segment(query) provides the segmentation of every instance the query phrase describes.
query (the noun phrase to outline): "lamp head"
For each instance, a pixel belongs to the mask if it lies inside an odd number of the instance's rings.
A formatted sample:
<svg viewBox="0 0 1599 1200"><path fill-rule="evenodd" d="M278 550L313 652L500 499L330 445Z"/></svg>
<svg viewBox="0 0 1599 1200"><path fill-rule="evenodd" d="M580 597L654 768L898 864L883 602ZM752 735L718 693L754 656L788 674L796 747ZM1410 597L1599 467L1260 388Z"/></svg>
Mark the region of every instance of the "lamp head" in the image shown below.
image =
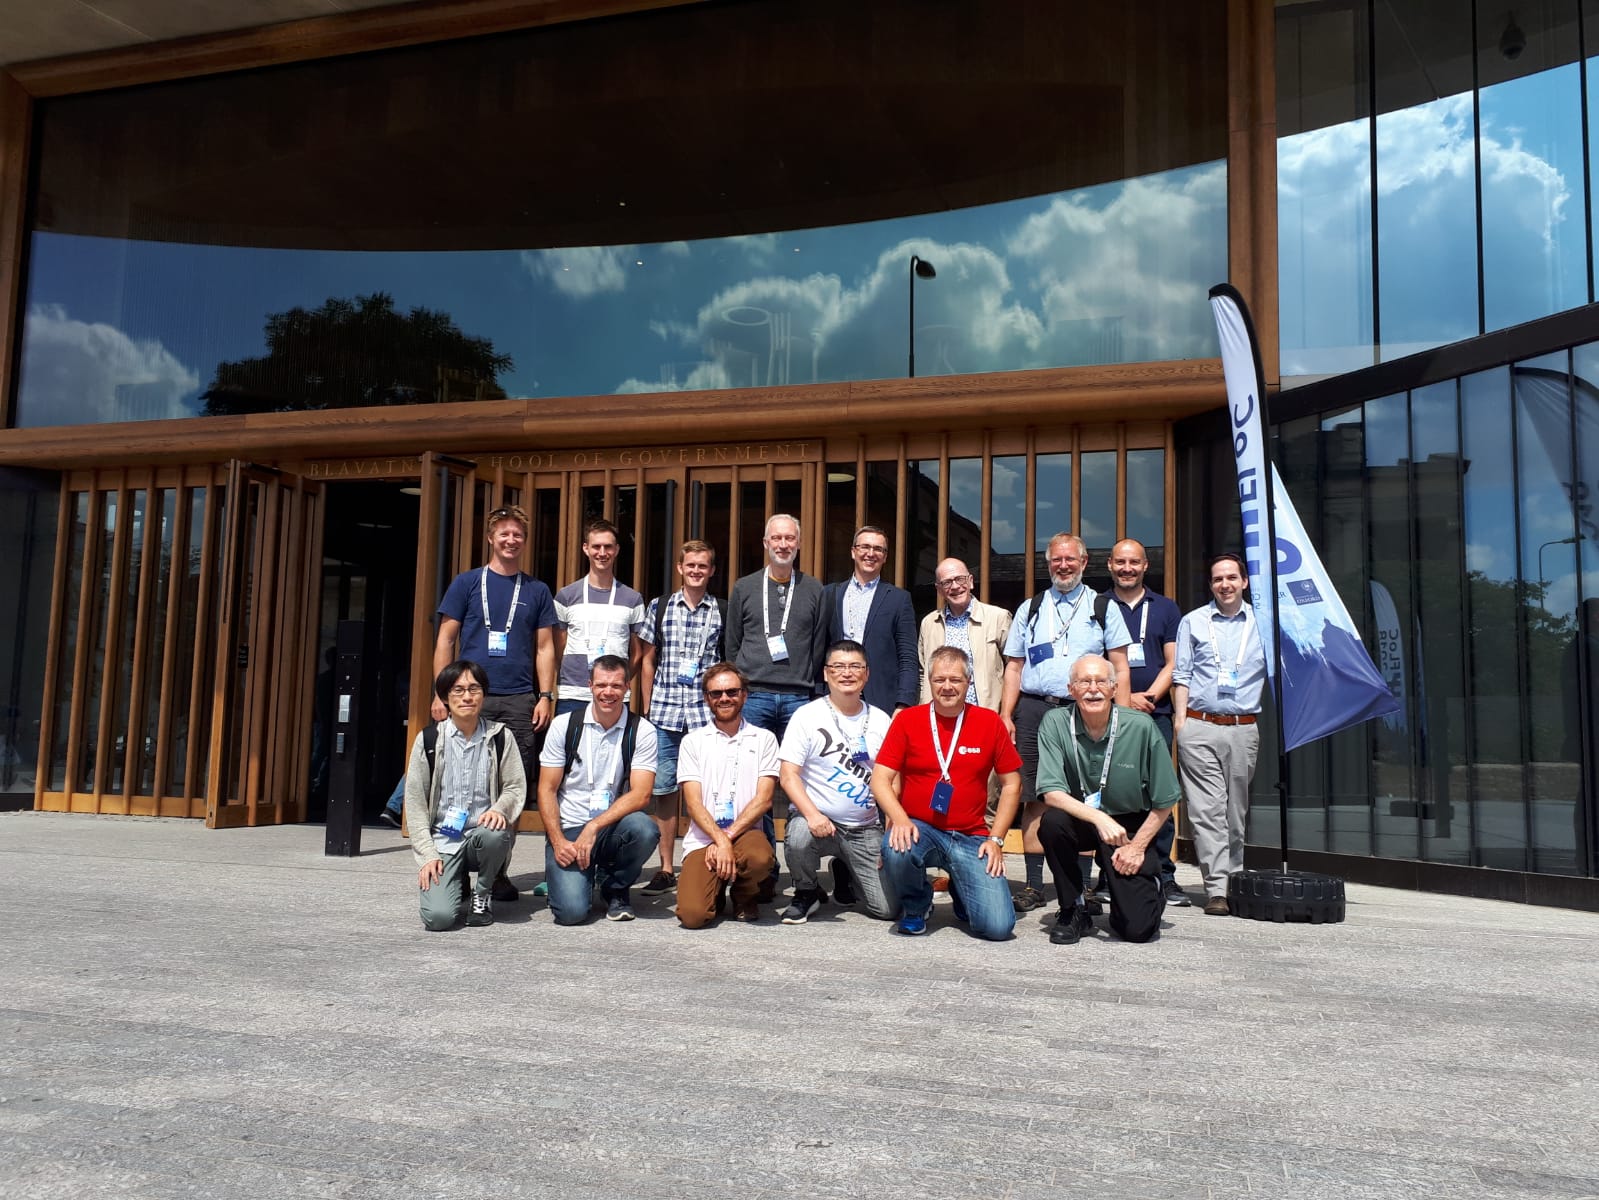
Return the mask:
<svg viewBox="0 0 1599 1200"><path fill-rule="evenodd" d="M912 268L917 276L924 279L930 279L936 277L936 270L931 263L917 255L912 254L911 259Z"/></svg>

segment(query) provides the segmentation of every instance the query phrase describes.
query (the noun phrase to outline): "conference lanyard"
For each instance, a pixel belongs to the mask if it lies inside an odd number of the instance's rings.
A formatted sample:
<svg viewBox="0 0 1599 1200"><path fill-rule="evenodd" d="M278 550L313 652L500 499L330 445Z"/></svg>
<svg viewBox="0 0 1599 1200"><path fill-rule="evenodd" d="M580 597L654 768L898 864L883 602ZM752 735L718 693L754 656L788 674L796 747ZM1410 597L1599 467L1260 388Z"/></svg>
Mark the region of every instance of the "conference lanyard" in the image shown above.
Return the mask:
<svg viewBox="0 0 1599 1200"><path fill-rule="evenodd" d="M607 606L614 606L615 602L617 587L617 582L613 578L613 583L611 587L607 602ZM592 604L591 593L591 589L586 578L584 581L584 595L585 603Z"/></svg>
<svg viewBox="0 0 1599 1200"><path fill-rule="evenodd" d="M488 566L484 566L481 573L480 588L483 619L486 630L492 633L499 631L494 631L491 624L487 589ZM503 633L507 638L514 622L516 610L522 584L522 574L518 572L512 596L507 624Z"/></svg>
<svg viewBox="0 0 1599 1200"><path fill-rule="evenodd" d="M1054 589L1051 589L1054 615L1058 628L1057 632L1052 640L1053 644L1059 644L1063 637L1069 639L1070 629L1074 621L1077 612L1090 593L1085 584L1079 584L1079 594L1077 600L1071 604L1069 613L1065 621L1061 623L1060 615L1061 602L1053 598Z"/></svg>
<svg viewBox="0 0 1599 1200"><path fill-rule="evenodd" d="M1254 623L1251 607L1246 604L1241 606L1245 619L1232 674L1235 682L1245 657L1249 634ZM1212 653L1216 660L1217 671L1219 676L1222 666L1220 653L1218 647L1214 622L1219 613L1218 609L1212 608L1208 615L1207 626Z"/></svg>
<svg viewBox="0 0 1599 1200"><path fill-rule="evenodd" d="M1137 634L1133 636L1132 641L1138 644L1142 644L1147 623L1147 613L1149 602L1147 594L1139 604L1139 622Z"/></svg>
<svg viewBox="0 0 1599 1200"><path fill-rule="evenodd" d="M1113 707L1105 753L1098 785L1094 795L1102 794L1108 779L1114 745L1118 733L1119 721L1119 710ZM1076 736L1075 707L1068 710L1069 732L1074 761L1079 775L1079 789L1086 785L1088 773Z"/></svg>
<svg viewBox="0 0 1599 1200"><path fill-rule="evenodd" d="M950 767L955 758L964 720L965 710L964 706L956 721L948 755L944 753L940 745L934 705L929 704L928 708L931 738L941 773L941 779L946 782L950 782Z"/></svg>
<svg viewBox="0 0 1599 1200"><path fill-rule="evenodd" d="M831 715L832 722L843 746L847 747L854 746L850 755L850 761L860 761L864 765L870 765L870 755L867 738L870 728L871 709L863 700L858 732L851 734L845 728L846 719L836 708L829 697L823 697Z"/></svg>
<svg viewBox="0 0 1599 1200"><path fill-rule="evenodd" d="M779 636L785 635L794 594L797 589L797 571L790 578L787 597L784 604L779 631ZM768 593L763 581L763 633L770 642L771 636L769 616ZM766 581L775 582L772 578L768 567L764 573Z"/></svg>

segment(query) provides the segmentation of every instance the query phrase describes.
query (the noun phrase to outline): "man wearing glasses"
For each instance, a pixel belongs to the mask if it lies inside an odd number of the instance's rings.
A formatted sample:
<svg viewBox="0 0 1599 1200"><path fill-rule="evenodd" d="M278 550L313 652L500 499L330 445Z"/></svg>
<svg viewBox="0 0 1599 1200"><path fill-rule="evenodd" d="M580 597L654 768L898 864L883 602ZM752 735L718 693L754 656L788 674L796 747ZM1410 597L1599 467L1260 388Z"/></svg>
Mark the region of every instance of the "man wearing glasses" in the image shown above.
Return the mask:
<svg viewBox="0 0 1599 1200"><path fill-rule="evenodd" d="M707 669L702 687L713 721L686 734L679 749L678 777L691 826L683 840L684 856L678 880L676 913L682 926L698 930L713 921L720 910L723 887L730 888L734 919L753 922L759 918L759 905L775 866L775 851L761 823L770 810L779 772L777 741L770 732L743 719L747 692L745 679L732 663L724 662Z"/></svg>
<svg viewBox="0 0 1599 1200"><path fill-rule="evenodd" d="M520 755L501 722L482 719L489 674L481 664L463 659L446 664L436 677L435 694L448 715L414 740L405 781L405 809L407 826L418 870L421 917L426 930L445 931L455 926L470 872L476 872L476 886L470 890L469 926L493 924L492 881L499 877L511 850L516 823L525 804L526 786Z"/></svg>
<svg viewBox="0 0 1599 1200"><path fill-rule="evenodd" d="M1168 746L1150 715L1113 704L1117 678L1109 661L1100 655L1083 655L1073 664L1070 688L1075 704L1048 711L1038 732L1039 758L1037 783L1046 808L1038 830L1057 888L1061 908L1049 937L1052 944L1071 945L1094 930L1083 892L1082 853L1108 850L1109 925L1124 941L1147 942L1156 936L1165 904L1161 881L1161 855L1151 848L1181 797Z"/></svg>
<svg viewBox="0 0 1599 1200"><path fill-rule="evenodd" d="M487 565L461 573L451 582L439 604L433 670L435 678L455 659L471 660L486 669L487 681L480 714L487 720L503 722L510 731L522 759L524 778L534 778L539 734L553 717L556 658L553 630L557 618L548 586L519 569L529 526L527 513L514 504L490 512L485 526L490 553ZM494 899L513 902L519 895L503 871L494 884ZM435 697L430 711L433 721L443 721L448 714L443 698Z"/></svg>
<svg viewBox="0 0 1599 1200"><path fill-rule="evenodd" d="M1131 642L1117 606L1081 581L1089 557L1083 540L1063 531L1050 538L1047 553L1051 584L1019 608L1010 630L1005 651L1007 663L1000 717L1012 731L1022 762L1023 829L1026 883L1014 899L1017 911L1029 911L1044 905L1043 884L1044 853L1036 832L1046 806L1039 801L1036 779L1038 760L1037 730L1046 712L1070 703L1071 667L1078 657L1088 653L1105 655L1115 668L1117 680L1116 702L1125 706L1129 701L1126 646Z"/></svg>
<svg viewBox="0 0 1599 1200"><path fill-rule="evenodd" d="M785 856L794 884L793 901L780 917L784 925L804 924L826 899L817 879L824 854L833 856L835 882L841 862L846 862L869 915L882 921L894 918L898 907L881 876L882 818L869 788L873 765L891 721L887 713L862 699L870 674L864 649L854 640L838 640L828 647L824 670L828 693L799 709L790 722L780 748L780 786L796 810L786 826Z"/></svg>
<svg viewBox="0 0 1599 1200"><path fill-rule="evenodd" d="M1002 698L1006 664L1004 649L1011 625L1011 614L1004 609L978 601L974 595L974 578L965 563L953 557L941 561L935 569L935 583L941 603L921 621L919 646L921 663L925 672L933 651L946 644L964 653L972 676L966 702L998 711ZM921 686L921 703L931 701L930 681L925 674Z"/></svg>
<svg viewBox="0 0 1599 1200"><path fill-rule="evenodd" d="M917 703L919 670L913 609L909 593L881 578L888 552L887 534L878 526L866 525L856 531L850 551L855 568L849 581L830 585L827 591L828 643L847 638L863 647L871 675L863 697L866 703L891 714Z"/></svg>
<svg viewBox="0 0 1599 1200"><path fill-rule="evenodd" d="M1004 839L1016 814L1021 785L1020 756L996 713L965 702L970 681L963 654L952 647L941 647L930 657L932 704L905 709L893 719L873 767L872 791L888 827L881 844L885 878L902 905L896 931L909 937L926 933L933 898L926 872L930 866L948 870L955 915L974 935L992 941L1010 937L1016 918L1004 872ZM1000 775L1001 793L992 829L985 821L989 776Z"/></svg>

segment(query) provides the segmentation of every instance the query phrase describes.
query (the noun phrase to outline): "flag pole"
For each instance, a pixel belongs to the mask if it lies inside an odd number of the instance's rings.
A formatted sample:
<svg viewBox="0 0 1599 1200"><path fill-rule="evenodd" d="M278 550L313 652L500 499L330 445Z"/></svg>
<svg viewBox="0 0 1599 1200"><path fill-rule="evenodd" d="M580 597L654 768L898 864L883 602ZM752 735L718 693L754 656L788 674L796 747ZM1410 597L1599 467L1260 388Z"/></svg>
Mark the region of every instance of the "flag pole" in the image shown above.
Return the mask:
<svg viewBox="0 0 1599 1200"><path fill-rule="evenodd" d="M1267 603L1271 621L1273 668L1269 673L1274 704L1278 768L1276 785L1279 801L1279 854L1282 872L1288 872L1289 825L1288 818L1288 766L1283 684L1282 627L1280 617L1277 544L1275 521L1275 471L1267 394L1258 338L1249 309L1241 294L1228 283L1211 288L1210 296L1224 295L1234 303L1246 332L1252 359L1265 479L1264 545L1265 563L1270 565ZM1253 600L1258 608L1262 598L1256 595Z"/></svg>

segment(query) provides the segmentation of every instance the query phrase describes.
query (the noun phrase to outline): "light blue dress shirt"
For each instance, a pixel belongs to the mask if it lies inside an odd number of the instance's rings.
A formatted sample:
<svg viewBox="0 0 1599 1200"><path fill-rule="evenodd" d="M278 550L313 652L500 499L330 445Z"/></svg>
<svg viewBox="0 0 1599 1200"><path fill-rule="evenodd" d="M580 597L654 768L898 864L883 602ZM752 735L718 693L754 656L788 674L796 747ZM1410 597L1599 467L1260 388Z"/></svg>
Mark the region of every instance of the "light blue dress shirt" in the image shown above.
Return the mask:
<svg viewBox="0 0 1599 1200"><path fill-rule="evenodd" d="M1071 669L1076 659L1084 654L1106 654L1109 650L1125 648L1131 641L1117 605L1108 603L1103 633L1093 619L1096 593L1082 583L1065 595L1053 588L1044 596L1042 609L1030 633L1026 625L1034 602L1028 599L1018 609L1005 646L1005 657L1023 660L1021 692L1060 697L1068 696ZM1033 663L1032 647L1051 647L1049 656Z"/></svg>
<svg viewBox="0 0 1599 1200"><path fill-rule="evenodd" d="M1258 714L1266 677L1266 661L1258 627L1247 604L1233 617L1222 616L1214 602L1185 614L1177 632L1176 660L1172 679L1173 685L1185 685L1189 688L1188 707L1219 715ZM1220 695L1222 680L1232 674L1236 663L1237 685L1231 697ZM1240 640L1247 633L1249 639L1239 663Z"/></svg>

